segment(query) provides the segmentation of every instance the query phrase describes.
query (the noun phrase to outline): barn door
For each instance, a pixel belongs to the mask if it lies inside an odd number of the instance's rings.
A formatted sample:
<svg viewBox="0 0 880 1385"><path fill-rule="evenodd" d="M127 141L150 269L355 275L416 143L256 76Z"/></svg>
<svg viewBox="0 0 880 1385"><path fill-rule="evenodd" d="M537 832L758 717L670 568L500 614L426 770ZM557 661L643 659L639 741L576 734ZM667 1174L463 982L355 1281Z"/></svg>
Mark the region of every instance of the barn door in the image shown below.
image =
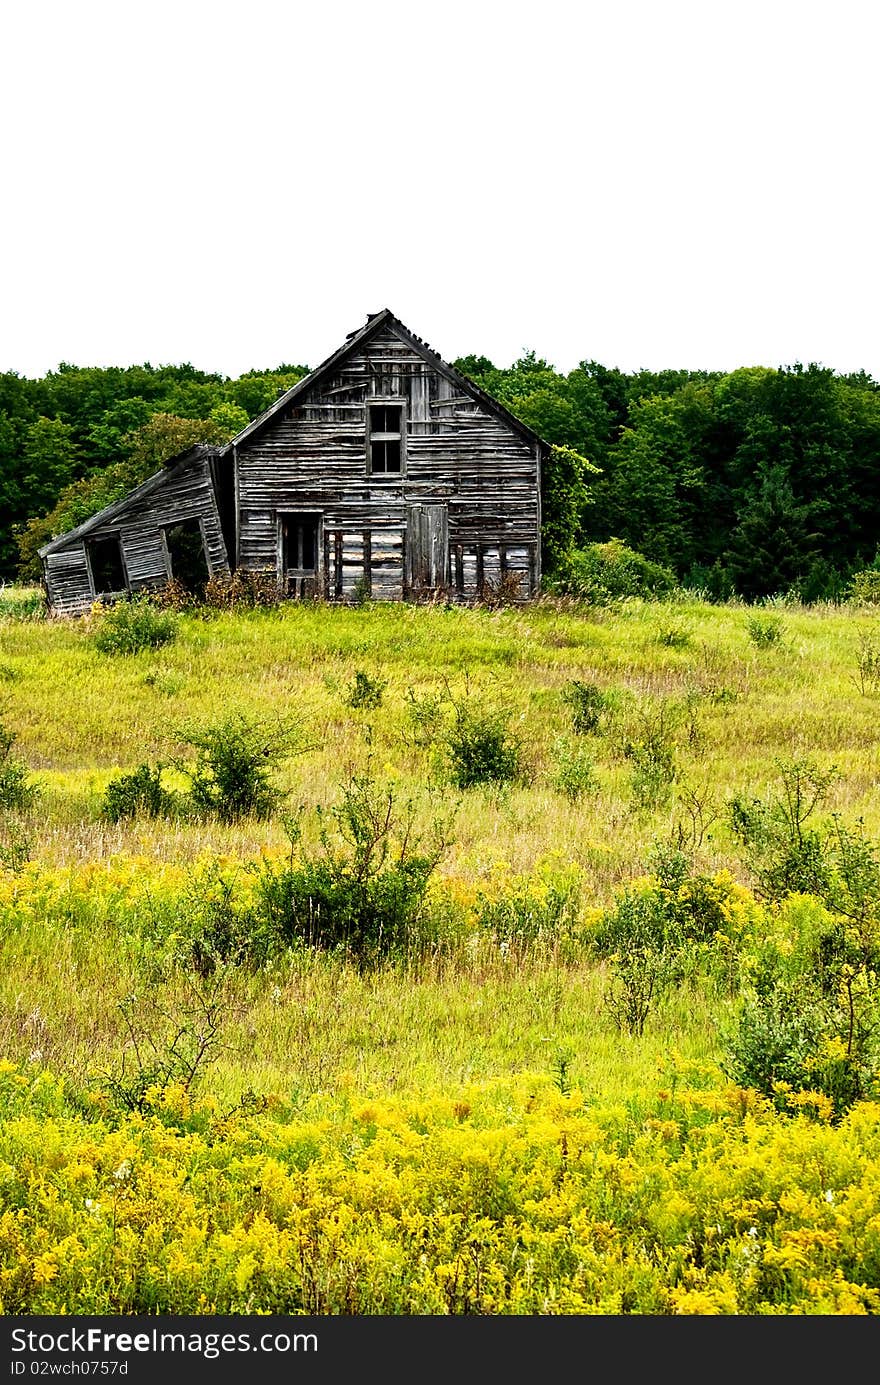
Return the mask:
<svg viewBox="0 0 880 1385"><path fill-rule="evenodd" d="M318 561L320 517L316 512L279 515L280 566L283 593L290 597L308 598L316 595L318 583Z"/></svg>
<svg viewBox="0 0 880 1385"><path fill-rule="evenodd" d="M448 583L448 514L446 504L409 504L407 508L407 574L409 591L414 595L428 595L444 590Z"/></svg>

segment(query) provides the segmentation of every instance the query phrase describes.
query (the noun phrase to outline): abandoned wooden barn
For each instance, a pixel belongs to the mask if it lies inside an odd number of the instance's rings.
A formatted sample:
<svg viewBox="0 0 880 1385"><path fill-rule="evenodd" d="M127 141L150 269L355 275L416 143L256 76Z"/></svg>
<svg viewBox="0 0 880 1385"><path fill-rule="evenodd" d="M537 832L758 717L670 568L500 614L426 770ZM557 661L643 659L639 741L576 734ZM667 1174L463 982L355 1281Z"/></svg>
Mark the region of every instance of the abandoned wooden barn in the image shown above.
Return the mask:
<svg viewBox="0 0 880 1385"><path fill-rule="evenodd" d="M240 570L273 573L284 596L347 601L364 592L376 600L474 599L504 582L524 600L536 594L540 581L540 475L548 444L438 356L386 309L370 317L338 350L223 447L196 446L168 461L159 473L75 529L45 545L40 552L50 607L59 613L81 613L96 600L159 587L173 578L194 590L209 577Z"/></svg>

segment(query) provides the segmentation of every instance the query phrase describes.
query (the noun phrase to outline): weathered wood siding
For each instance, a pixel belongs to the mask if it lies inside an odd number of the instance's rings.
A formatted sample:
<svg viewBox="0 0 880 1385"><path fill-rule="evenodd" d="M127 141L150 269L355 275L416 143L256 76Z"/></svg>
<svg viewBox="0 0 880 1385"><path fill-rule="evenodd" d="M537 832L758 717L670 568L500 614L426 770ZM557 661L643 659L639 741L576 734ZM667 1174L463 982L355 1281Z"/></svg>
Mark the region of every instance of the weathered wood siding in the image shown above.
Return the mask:
<svg viewBox="0 0 880 1385"><path fill-rule="evenodd" d="M447 591L463 599L475 598L487 582L497 583L507 574L517 574L523 598L534 594L538 575L539 459L537 447L460 388L387 324L328 375L298 397L261 432L235 449L238 517L238 563L245 569L279 570L279 515L315 511L321 515L320 584L326 597L349 598L361 582L377 600L428 594L410 587L407 533L413 534L410 506L446 506L444 533ZM367 403L384 399L404 403L405 474L368 476L366 458Z"/></svg>
<svg viewBox="0 0 880 1385"><path fill-rule="evenodd" d="M103 522L95 525L84 535L73 534L69 540L45 556L44 570L50 605L61 614L74 614L86 610L98 595L93 588L86 553L87 542L119 536L128 591L162 587L170 575L163 530L190 519L200 520L210 575L230 571L208 461L204 456L171 468L146 495L136 491Z"/></svg>

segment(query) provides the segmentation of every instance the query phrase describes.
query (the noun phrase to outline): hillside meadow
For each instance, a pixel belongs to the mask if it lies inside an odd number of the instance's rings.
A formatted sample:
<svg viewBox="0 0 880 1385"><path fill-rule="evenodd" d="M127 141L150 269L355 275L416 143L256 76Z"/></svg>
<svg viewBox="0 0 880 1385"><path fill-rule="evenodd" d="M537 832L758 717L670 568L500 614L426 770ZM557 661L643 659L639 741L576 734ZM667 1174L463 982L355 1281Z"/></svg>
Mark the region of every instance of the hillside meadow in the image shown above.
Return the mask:
<svg viewBox="0 0 880 1385"><path fill-rule="evenodd" d="M164 644L114 653L104 610L78 620L45 619L28 591L0 592L0 787L9 790L0 825L0 1311L7 1313L876 1313L880 1307L880 1092L875 1079L877 842L880 837L880 610L869 605L707 604L692 594L599 607L546 599L525 607L287 605L256 610L163 612ZM266 811L228 815L196 762L207 729L256 726L265 737ZM133 814L107 812L108 787L141 768Z"/></svg>

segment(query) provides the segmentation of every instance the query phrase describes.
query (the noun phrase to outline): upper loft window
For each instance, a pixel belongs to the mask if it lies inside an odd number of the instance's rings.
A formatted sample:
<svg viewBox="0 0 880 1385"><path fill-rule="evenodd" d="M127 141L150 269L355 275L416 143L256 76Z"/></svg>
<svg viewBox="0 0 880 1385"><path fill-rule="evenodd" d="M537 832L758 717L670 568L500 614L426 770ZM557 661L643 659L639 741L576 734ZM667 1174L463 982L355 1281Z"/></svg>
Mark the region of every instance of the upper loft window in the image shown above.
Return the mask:
<svg viewBox="0 0 880 1385"><path fill-rule="evenodd" d="M371 475L403 473L403 404L383 403L368 403L367 453L368 469Z"/></svg>

